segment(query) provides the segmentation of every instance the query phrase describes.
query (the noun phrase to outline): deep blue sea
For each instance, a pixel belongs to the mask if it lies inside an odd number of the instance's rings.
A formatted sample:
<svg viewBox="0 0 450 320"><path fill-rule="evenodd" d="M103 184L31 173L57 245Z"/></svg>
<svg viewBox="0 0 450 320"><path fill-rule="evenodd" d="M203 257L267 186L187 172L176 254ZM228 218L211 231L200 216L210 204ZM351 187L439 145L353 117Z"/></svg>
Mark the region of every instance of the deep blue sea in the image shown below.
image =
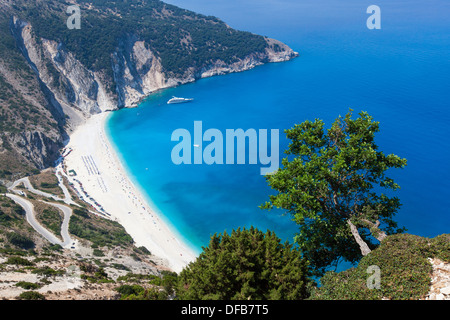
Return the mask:
<svg viewBox="0 0 450 320"><path fill-rule="evenodd" d="M407 168L388 172L402 188L395 193L403 205L395 219L410 233L430 237L450 232L450 20L450 4L448 0L407 1L323 0L238 0L169 0L172 4L204 14L217 16L234 28L279 39L300 53L300 57L288 62L269 64L245 72L214 77L154 93L137 108L121 110L111 114L108 122L109 134L133 179L144 191L158 211L199 254L212 234L253 225L263 230L272 229L282 239L291 241L298 227L280 211L267 212L258 208L272 192L259 170L262 165L175 165L171 158L172 148L178 143L171 141L172 131L181 128L189 130L193 136L194 121L202 121L203 129L216 128L225 133L225 129L280 129L280 157L289 143L282 131L306 120L323 119L328 127L335 118L353 108L355 114L365 110L379 122L381 130L376 137L376 142L385 153L394 153L408 160ZM374 4L381 8L381 30L370 30L366 27L367 7ZM195 98L192 103L169 105L165 104L173 96Z"/></svg>

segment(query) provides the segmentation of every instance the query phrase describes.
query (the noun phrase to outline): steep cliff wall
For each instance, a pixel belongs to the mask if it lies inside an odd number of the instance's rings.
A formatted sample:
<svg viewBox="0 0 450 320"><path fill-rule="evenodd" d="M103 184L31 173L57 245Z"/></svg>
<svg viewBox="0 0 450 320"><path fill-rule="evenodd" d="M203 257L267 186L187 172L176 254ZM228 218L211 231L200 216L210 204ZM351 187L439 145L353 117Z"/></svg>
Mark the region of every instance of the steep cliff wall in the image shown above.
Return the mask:
<svg viewBox="0 0 450 320"><path fill-rule="evenodd" d="M54 41L37 38L34 33L32 25L13 16L11 25L11 29L22 52L41 82L41 89L45 92L52 109L53 116L69 132L91 115L105 111L117 109L117 103L106 90L101 80L101 75L89 70L73 57L71 53L66 51L63 44L59 44Z"/></svg>
<svg viewBox="0 0 450 320"><path fill-rule="evenodd" d="M147 48L144 41L138 41L131 37L121 43L118 49L114 54L113 63L113 68L119 96L117 104L118 108L125 107L134 107L143 98L153 92L160 89L171 87L195 81L201 78L248 70L265 63L278 62L286 61L298 56L298 53L294 51L286 45L274 39L266 38L266 40L269 45L266 49L265 53L257 53L251 54L233 63L228 64L219 59L202 68L198 69L188 65L183 75L178 77L171 77L165 74L160 60ZM278 44L277 50L273 48L273 44Z"/></svg>
<svg viewBox="0 0 450 320"><path fill-rule="evenodd" d="M67 29L64 22L66 17L61 15L66 8L65 2L57 0L45 1L41 0L21 1L15 2L0 2L0 23L9 30L2 30L0 65L0 82L4 80L15 89L0 90L0 105L9 109L10 119L23 124L19 128L5 122L0 135L8 147L21 156L20 160L40 169L51 166L58 155L58 151L74 129L93 114L135 106L144 98L154 91L195 81L202 78L247 70L264 63L286 61L299 55L286 45L276 40L234 30L216 18L203 16L156 1L143 1L140 8L124 6L117 1L115 10L123 12L127 17L111 13L111 8L95 8L83 1L85 15L91 17L95 26L76 33ZM141 14L148 15L151 25L143 24L140 28L128 23L127 31L121 31L121 23L142 20ZM23 83L32 77L20 75L26 69L32 70L33 80L25 91ZM10 61L4 56L17 51L25 63L17 65L18 57ZM16 101L2 99L9 94L22 97ZM108 17L117 20L110 26L104 24ZM115 34L110 37L98 32L109 30ZM23 119L30 118L34 120L33 125ZM97 43L96 35L101 38Z"/></svg>
<svg viewBox="0 0 450 320"><path fill-rule="evenodd" d="M112 66L116 88L116 93L107 90L108 85L102 82L102 74L88 69L69 52L65 49L63 44L45 39L37 39L34 34L32 25L15 17L13 23L14 33L18 41L23 44L23 52L44 85L53 94L55 114L69 119L69 131L81 121L92 114L124 107L135 107L140 100L154 91L165 88L187 83L202 78L234 72L244 71L265 63L285 61L299 55L284 44L273 39L265 39L270 45L264 53L251 54L231 64L217 60L198 70L192 67L187 66L183 75L179 77L170 77L165 74L160 60L152 51L147 48L145 41L140 41L133 35L121 40L116 50L112 55ZM272 44L278 44L277 50L273 49Z"/></svg>
<svg viewBox="0 0 450 320"><path fill-rule="evenodd" d="M3 45L9 41L15 43L17 52L13 51L6 51L3 46L0 58L0 107L1 113L0 120L0 171L15 173L23 172L35 168L43 169L53 164L67 135L63 128L65 121L64 113L50 88L37 76L38 72L37 65L30 59L37 54L38 45L30 46L30 51L26 49L26 43L30 43L30 36L24 32L26 24L15 19L7 20L1 19L3 31L7 36L2 35Z"/></svg>
<svg viewBox="0 0 450 320"><path fill-rule="evenodd" d="M221 75L234 72L239 72L251 69L255 67L266 63L281 62L290 60L293 58L298 56L299 54L281 42L277 40L269 38L265 38L268 45L264 53L257 53L251 54L231 64L227 64L221 60L217 60L212 66L200 70L200 77L203 78L216 75Z"/></svg>

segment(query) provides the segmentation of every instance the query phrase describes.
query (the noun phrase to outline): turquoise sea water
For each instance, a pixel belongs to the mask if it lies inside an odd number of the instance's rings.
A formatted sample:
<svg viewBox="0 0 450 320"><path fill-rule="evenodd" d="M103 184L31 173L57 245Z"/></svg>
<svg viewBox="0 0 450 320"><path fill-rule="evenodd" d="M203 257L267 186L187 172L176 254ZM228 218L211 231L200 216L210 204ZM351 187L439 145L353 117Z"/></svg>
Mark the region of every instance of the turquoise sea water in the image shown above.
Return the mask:
<svg viewBox="0 0 450 320"><path fill-rule="evenodd" d="M424 236L432 236L450 232L450 42L449 3L445 0L415 1L376 1L382 12L382 30L370 30L366 28L367 7L374 3L358 0L295 1L243 0L238 1L170 0L173 4L205 14L216 15L233 27L279 39L300 53L300 57L288 62L264 65L249 71L204 79L194 83L154 93L136 109L120 110L111 114L108 123L109 134L135 182L139 185L163 216L198 253L208 242L211 234L230 231L234 228L253 225L263 230L274 230L282 239L292 241L297 228L288 215L260 210L258 206L267 200L271 190L259 172L261 165L174 165L170 153L176 142L171 141L172 132L181 127L193 133L193 121L202 121L203 129L216 128L225 133L225 129L280 129L280 155L289 144L282 131L306 120L323 119L328 127L338 115L345 115L349 108L370 113L382 125L376 141L385 153L394 153L409 160L406 169L391 172L391 176L400 184L401 190L396 193L403 205L395 219L411 233ZM195 101L187 104L171 105L165 104L172 96L193 97Z"/></svg>

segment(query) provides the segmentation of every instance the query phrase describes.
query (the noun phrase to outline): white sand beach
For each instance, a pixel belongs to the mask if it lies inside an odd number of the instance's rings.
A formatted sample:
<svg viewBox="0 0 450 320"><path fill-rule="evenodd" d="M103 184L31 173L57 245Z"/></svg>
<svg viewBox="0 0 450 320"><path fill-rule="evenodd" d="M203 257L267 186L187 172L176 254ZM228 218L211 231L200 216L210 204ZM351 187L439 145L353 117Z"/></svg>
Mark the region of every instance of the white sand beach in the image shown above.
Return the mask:
<svg viewBox="0 0 450 320"><path fill-rule="evenodd" d="M83 196L88 201L105 216L120 223L133 238L137 246L144 246L154 255L161 258L166 266L176 272L180 272L187 264L196 259L196 253L178 238L175 233L154 211L139 190L127 176L126 172L114 149L111 145L105 132L105 123L108 113L93 115L71 135L66 150L72 150L65 156L64 163L70 180Z"/></svg>

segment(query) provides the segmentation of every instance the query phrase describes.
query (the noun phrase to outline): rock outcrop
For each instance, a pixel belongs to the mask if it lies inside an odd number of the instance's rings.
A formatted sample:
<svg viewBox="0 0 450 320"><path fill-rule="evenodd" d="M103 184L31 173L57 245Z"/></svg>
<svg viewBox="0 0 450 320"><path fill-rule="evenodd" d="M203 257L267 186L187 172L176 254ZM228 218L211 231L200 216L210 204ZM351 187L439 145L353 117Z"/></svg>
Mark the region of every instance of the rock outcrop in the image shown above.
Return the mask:
<svg viewBox="0 0 450 320"><path fill-rule="evenodd" d="M433 259L429 258L429 260L433 267L431 278L431 285L430 290L428 294L425 298L425 300L450 300L450 263L441 260L436 258Z"/></svg>

